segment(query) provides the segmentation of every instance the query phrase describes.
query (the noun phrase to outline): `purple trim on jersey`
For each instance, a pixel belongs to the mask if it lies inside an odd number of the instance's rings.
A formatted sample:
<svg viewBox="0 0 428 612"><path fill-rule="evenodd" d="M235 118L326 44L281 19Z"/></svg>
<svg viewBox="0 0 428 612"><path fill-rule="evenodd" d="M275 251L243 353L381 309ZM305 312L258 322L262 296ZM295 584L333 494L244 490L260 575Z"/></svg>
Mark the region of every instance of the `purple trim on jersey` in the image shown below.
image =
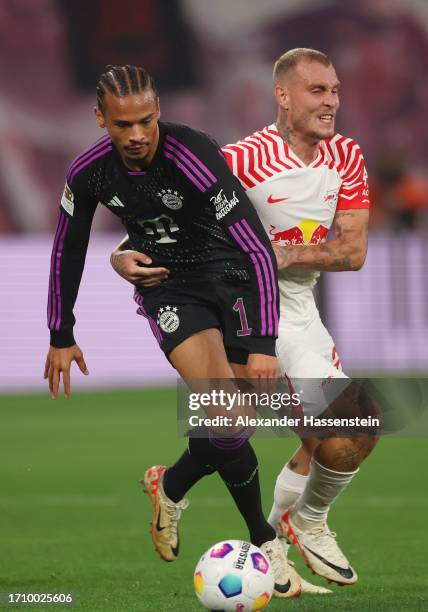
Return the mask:
<svg viewBox="0 0 428 612"><path fill-rule="evenodd" d="M208 168L204 165L202 161L193 154L188 148L173 137L167 134L165 140L166 140L175 145L191 158L200 168L211 180L213 184L218 181L217 179Z"/></svg>
<svg viewBox="0 0 428 612"><path fill-rule="evenodd" d="M274 335L278 335L278 329L279 317L278 312L276 306L278 300L277 291L277 286L276 279L271 256L269 254L266 248L257 236L252 228L251 228L246 219L242 219L242 224L252 236L256 244L259 248L264 254L267 260L270 274L270 278L273 289L274 298L272 306L274 318L275 327L274 331Z"/></svg>
<svg viewBox="0 0 428 612"><path fill-rule="evenodd" d="M274 335L274 320L272 314L272 301L271 297L272 293L271 284L270 285L269 275L266 264L263 257L257 251L257 249L251 241L251 239L247 234L246 240L252 249L256 250L256 253L251 253L250 257L252 261L256 260L260 261L262 266L264 278L267 285L266 298L268 327L267 331L267 335L272 336Z"/></svg>
<svg viewBox="0 0 428 612"><path fill-rule="evenodd" d="M60 239L57 253L56 268L55 277L56 275L56 288L57 310L57 314L56 323L54 327L55 331L59 331L61 323L62 309L61 293L60 274L60 264L63 251L65 237L67 233L69 222L69 218L67 217Z"/></svg>
<svg viewBox="0 0 428 612"><path fill-rule="evenodd" d="M51 263L51 289L54 302L50 318L49 327L52 330L59 331L61 322L62 309L61 298L60 273L60 266L65 237L67 233L69 222L69 218L61 212L61 217L60 221L61 227L57 237L57 242L54 246L52 255L53 259Z"/></svg>
<svg viewBox="0 0 428 612"><path fill-rule="evenodd" d="M184 174L188 177L190 181L194 183L194 184L201 192L205 192L206 191L206 187L199 182L186 168L175 156L169 153L164 150L164 156L167 158L172 160L180 170L182 170Z"/></svg>
<svg viewBox="0 0 428 612"><path fill-rule="evenodd" d="M208 189L210 187L215 183L209 181L191 161L182 153L175 147L166 142L163 147L167 149L176 155L189 169L189 170L194 172L194 173Z"/></svg>
<svg viewBox="0 0 428 612"><path fill-rule="evenodd" d="M51 262L49 282L48 309L47 314L48 322L48 326L50 330L52 328L53 320L52 322L53 308L56 313L56 305L55 300L52 306L52 298L54 295L54 273L56 252L58 240L61 233L64 222L66 217L62 211L60 211L60 214L57 227L52 250L51 257Z"/></svg>
<svg viewBox="0 0 428 612"><path fill-rule="evenodd" d="M128 175L133 176L141 176L146 174L146 171L127 171Z"/></svg>
<svg viewBox="0 0 428 612"><path fill-rule="evenodd" d="M238 433L236 437L232 437L216 438L213 433L209 430L209 443L213 446L222 450L236 450L240 448L246 441L248 437L244 428L242 431Z"/></svg>
<svg viewBox="0 0 428 612"><path fill-rule="evenodd" d="M106 148L99 151L97 153L86 159L79 165L74 168L72 172L70 172L67 179L69 186L77 174L85 167L94 160L104 155L112 150L112 145L106 145Z"/></svg>
<svg viewBox="0 0 428 612"><path fill-rule="evenodd" d="M139 309L136 311L138 315L142 316L148 320L152 332L159 344L161 344L163 340L163 336L158 326L154 320L146 311L143 302L143 297L136 289L134 292L134 301L139 305Z"/></svg>
<svg viewBox="0 0 428 612"><path fill-rule="evenodd" d="M88 157L94 152L98 150L108 144L111 140L109 136L107 135L98 140L96 143L87 148L74 159L70 166L67 177L68 177L76 166L82 161Z"/></svg>
<svg viewBox="0 0 428 612"><path fill-rule="evenodd" d="M240 247L245 252L250 254L250 258L255 268L258 284L260 297L261 317L261 335L264 336L266 335L266 320L265 305L266 301L265 296L265 289L262 277L259 263L256 257L253 253L250 253L250 249L248 247L239 236L235 227L238 229L238 223L236 223L232 226L229 226L228 229Z"/></svg>
<svg viewBox="0 0 428 612"><path fill-rule="evenodd" d="M61 210L55 237L51 257L51 264L49 285L50 307L48 312L49 318L48 325L51 330L53 327L56 315L55 283L54 270L55 270L57 247L59 238L61 234L65 221L66 216Z"/></svg>
<svg viewBox="0 0 428 612"><path fill-rule="evenodd" d="M249 245L253 252L250 256L251 258L256 257L261 263L267 288L267 302L268 324L268 336L277 335L277 326L274 313L275 311L275 301L272 299L274 290L271 286L271 278L266 263L266 257L269 257L267 251L261 253L260 242L257 245L257 239L254 233L248 224L249 232L244 226L245 219L242 219L241 221L235 224L238 230Z"/></svg>

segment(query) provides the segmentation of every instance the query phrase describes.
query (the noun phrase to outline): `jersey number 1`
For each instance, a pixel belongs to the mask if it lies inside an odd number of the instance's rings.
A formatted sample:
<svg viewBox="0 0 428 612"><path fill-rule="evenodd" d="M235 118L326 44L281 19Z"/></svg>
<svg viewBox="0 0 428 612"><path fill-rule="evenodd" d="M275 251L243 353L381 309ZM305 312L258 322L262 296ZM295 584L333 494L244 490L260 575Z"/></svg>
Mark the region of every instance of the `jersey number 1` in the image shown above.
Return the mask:
<svg viewBox="0 0 428 612"><path fill-rule="evenodd" d="M248 322L244 304L243 300L240 296L236 301L233 307L234 311L239 313L240 320L241 324L241 329L237 329L237 336L244 336L251 335L252 329L248 327Z"/></svg>

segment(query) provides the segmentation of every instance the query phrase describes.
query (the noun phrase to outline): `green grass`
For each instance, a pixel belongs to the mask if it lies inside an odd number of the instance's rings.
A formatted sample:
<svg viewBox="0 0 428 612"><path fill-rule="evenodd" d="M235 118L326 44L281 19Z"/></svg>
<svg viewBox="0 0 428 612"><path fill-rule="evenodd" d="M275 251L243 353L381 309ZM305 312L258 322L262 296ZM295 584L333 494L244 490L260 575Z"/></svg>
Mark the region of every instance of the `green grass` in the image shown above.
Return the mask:
<svg viewBox="0 0 428 612"><path fill-rule="evenodd" d="M0 396L0 592L74 592L78 609L94 611L188 611L200 609L193 593L192 572L201 553L216 541L227 538L248 538L242 521L216 475L201 481L190 494L191 506L184 514L181 524L182 550L180 560L171 564L163 563L153 551L148 529L150 508L138 482L148 465L173 462L185 444L176 435L175 394L173 390L155 391L121 391L91 394L76 394L69 400L52 401L46 396ZM355 480L331 512L329 524L340 534L340 543L359 573L360 581L353 587L336 588L332 596L305 596L293 601L274 600L269 607L271 612L287 609L295 611L341 610L428 610L426 566L428 498L426 492L427 445L425 439L383 439ZM259 458L265 510L269 511L275 476L297 443L292 439L260 439L254 441ZM299 563L303 575L308 576L306 569Z"/></svg>

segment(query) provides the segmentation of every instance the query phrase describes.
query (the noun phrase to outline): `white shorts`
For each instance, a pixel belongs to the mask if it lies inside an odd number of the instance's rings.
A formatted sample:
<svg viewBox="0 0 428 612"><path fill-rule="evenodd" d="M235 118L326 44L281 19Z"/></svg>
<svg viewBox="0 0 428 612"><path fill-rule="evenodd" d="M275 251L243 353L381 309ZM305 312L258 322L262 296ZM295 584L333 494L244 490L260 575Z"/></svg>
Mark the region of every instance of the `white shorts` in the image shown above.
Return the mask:
<svg viewBox="0 0 428 612"><path fill-rule="evenodd" d="M317 313L315 317L306 325L299 326L286 320L282 323L280 318L278 339L276 343L276 350L281 376L285 377L292 387L294 391L299 393L304 413L316 416L322 413L351 382L342 369L334 342ZM340 384L337 380L330 384L326 384L326 379L343 379Z"/></svg>

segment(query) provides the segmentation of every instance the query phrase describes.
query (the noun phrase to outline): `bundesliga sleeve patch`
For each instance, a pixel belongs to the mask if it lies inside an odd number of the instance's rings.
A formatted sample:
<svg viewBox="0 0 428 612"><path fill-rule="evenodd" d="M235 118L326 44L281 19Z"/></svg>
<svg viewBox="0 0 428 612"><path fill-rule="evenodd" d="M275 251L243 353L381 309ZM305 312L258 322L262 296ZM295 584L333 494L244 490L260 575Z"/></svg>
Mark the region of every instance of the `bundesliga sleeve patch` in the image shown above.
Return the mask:
<svg viewBox="0 0 428 612"><path fill-rule="evenodd" d="M74 195L70 188L68 184L66 182L63 194L61 200L61 205L66 212L71 216L73 216L74 210Z"/></svg>

